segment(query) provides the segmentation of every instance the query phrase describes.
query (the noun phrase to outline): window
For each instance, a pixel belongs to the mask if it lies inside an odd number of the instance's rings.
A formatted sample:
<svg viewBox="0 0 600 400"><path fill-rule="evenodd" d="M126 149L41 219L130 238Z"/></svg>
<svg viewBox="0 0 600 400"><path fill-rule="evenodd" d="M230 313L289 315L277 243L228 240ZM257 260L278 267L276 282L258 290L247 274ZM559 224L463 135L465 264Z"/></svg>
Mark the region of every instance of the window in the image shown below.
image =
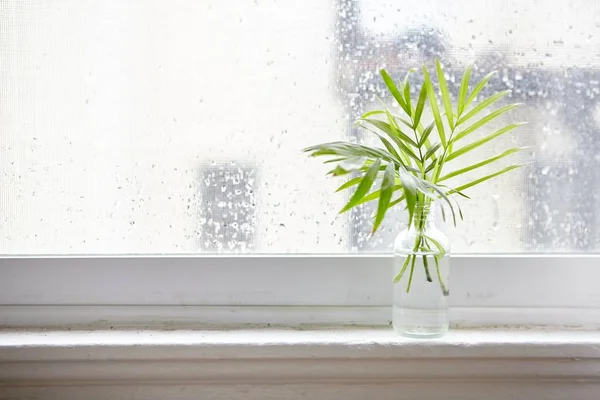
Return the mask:
<svg viewBox="0 0 600 400"><path fill-rule="evenodd" d="M229 253L318 254L386 253L403 219L401 209L391 214L379 234L369 238L372 205L338 216L347 197L333 193L336 184L324 176L327 168L299 151L307 145L330 140L370 140L353 127L353 118L377 105L377 96L386 96L377 71L384 66L397 78L412 67L442 59L451 90L457 92L461 70L474 61L473 80L494 69L499 71L488 90L513 89L509 102L524 102L526 107L506 118L530 122L506 140L531 148L521 156L529 165L470 191L473 200L462 202L466 220L455 229L448 226L454 253L488 255L495 266L503 263L493 254L532 253L596 253L600 248L600 104L599 3L591 0L557 0L542 6L534 1L500 1L424 0L412 3L377 0L240 1L117 1L88 2L41 0L28 1L4 0L0 7L0 254L14 261L16 255L203 254ZM317 256L301 265L317 268L313 261L330 262ZM5 285L18 289L20 281L5 279ZM590 268L593 258L583 257L580 264ZM53 300L73 301L67 293ZM43 300L21 297L21 304ZM104 274L119 272L103 264ZM146 301L143 294L126 301ZM6 294L2 301L15 304Z"/></svg>
<svg viewBox="0 0 600 400"><path fill-rule="evenodd" d="M39 0L31 2L5 1L2 5L2 130L1 145L2 195L0 247L1 254L83 254L237 252L280 253L342 253L386 251L403 218L398 209L381 233L369 239L370 207L340 216L336 215L346 197L333 193L336 183L324 177L324 167L299 152L304 146L325 140L366 139L350 122L363 111L377 106L375 96L385 94L377 72L383 65L399 77L409 68L442 59L452 88L456 92L461 69L469 62L476 62L475 79L491 69L500 71L488 90L513 89L512 100L527 104L512 118L531 122L508 140L532 149L522 159L532 161L527 167L471 191L473 200L463 202L467 219L452 233L455 253L542 252L595 252L599 249L597 188L600 78L595 37L600 33L593 12L582 12L599 6L594 1L557 1L542 10L534 2L492 2L424 1L411 5L379 0L344 0L292 2L272 1L225 3L217 1L139 2L106 1L97 3ZM247 163L260 171L250 198L239 195L237 185L223 185L233 195L242 220L214 235L216 221L198 212L216 213L206 198L202 174L221 162L232 163L232 173L247 174Z"/></svg>

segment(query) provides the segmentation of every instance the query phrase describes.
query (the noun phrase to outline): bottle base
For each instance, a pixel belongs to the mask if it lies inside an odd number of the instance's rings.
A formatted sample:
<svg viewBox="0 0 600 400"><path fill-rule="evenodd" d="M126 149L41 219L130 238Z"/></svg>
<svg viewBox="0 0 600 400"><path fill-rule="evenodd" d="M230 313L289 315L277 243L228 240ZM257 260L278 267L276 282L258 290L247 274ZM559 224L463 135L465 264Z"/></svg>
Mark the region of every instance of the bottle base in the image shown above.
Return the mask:
<svg viewBox="0 0 600 400"><path fill-rule="evenodd" d="M398 335L409 338L414 339L431 339L440 338L444 336L449 330L443 330L435 332L436 331L429 331L409 330L395 329L394 330Z"/></svg>
<svg viewBox="0 0 600 400"><path fill-rule="evenodd" d="M447 311L443 310L411 309L396 307L394 309L393 327L395 332L402 336L419 339L438 338L444 336L449 330Z"/></svg>

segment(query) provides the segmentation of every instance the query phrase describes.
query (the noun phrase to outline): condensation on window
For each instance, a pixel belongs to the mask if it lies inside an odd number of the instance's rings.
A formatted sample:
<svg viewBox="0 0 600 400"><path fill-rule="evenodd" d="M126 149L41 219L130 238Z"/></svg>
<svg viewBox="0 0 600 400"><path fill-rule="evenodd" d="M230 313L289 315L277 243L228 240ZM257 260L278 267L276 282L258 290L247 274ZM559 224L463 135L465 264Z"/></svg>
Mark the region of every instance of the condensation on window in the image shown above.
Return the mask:
<svg viewBox="0 0 600 400"><path fill-rule="evenodd" d="M241 165L236 162L216 164L204 167L201 172L201 195L199 203L199 211L198 228L195 232L199 242L199 248L204 252L249 252L255 250L257 238L255 234L257 223L255 216L256 204L255 196L257 177L256 167Z"/></svg>
<svg viewBox="0 0 600 400"><path fill-rule="evenodd" d="M512 0L464 1L460 0L405 2L376 0L236 1L107 1L4 0L0 8L0 254L119 254L252 252L257 253L343 253L387 251L405 219L401 206L390 212L378 234L370 235L374 205L369 203L344 214L338 214L350 193L333 193L342 180L324 176L329 168L299 151L308 145L337 139L376 143L352 124L363 111L379 107L378 98L395 108L378 75L383 66L398 80L411 67L432 66L436 57L443 63L451 92L456 94L464 67L474 62L473 82L492 70L499 71L481 96L505 89L513 90L506 102L524 102L524 106L496 123L528 121L527 125L461 162L479 160L509 146L529 146L528 150L511 159L528 165L468 191L472 200L460 200L466 220L443 226L452 238L454 253L593 252L600 250L600 50L600 2L588 0L559 0L543 3ZM421 84L416 73L412 83L413 96Z"/></svg>

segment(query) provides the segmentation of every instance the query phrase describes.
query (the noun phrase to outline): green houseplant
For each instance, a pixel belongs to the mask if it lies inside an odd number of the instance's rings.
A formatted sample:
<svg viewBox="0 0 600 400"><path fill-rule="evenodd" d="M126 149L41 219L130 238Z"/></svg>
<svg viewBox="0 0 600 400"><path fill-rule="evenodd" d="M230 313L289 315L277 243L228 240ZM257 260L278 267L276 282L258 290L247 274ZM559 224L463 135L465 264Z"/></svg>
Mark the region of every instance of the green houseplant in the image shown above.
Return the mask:
<svg viewBox="0 0 600 400"><path fill-rule="evenodd" d="M436 72L441 103L427 67L422 68L423 83L415 99L411 99L411 69L397 84L383 68L380 74L388 90L399 106L400 114L394 113L382 104L382 109L367 112L356 121L357 125L377 136L383 146L375 147L349 142L334 142L315 145L303 150L314 156L329 157L324 163L332 163L335 167L328 173L334 176L352 176L337 191L348 189L354 191L341 213L367 202L378 201L373 224L373 233L378 229L389 209L400 204L405 208L408 220L407 227L397 238L394 247L395 256L394 327L399 333L411 336L440 336L448 329L447 306L449 257L449 244L447 238L435 226L435 215L438 208L444 219L448 217L456 224L457 218L464 218L457 198L469 198L465 190L522 166L514 164L455 187L446 184L449 179L473 171L518 152L524 148L511 148L473 164L457 169L452 162L511 131L524 123L512 123L475 140L472 134L521 104L510 104L494 109L489 108L509 94L509 90L498 92L480 101L476 101L482 90L495 73L489 73L469 91L472 65L465 69L454 105L440 62L436 61ZM424 121L426 115L431 115L431 121Z"/></svg>

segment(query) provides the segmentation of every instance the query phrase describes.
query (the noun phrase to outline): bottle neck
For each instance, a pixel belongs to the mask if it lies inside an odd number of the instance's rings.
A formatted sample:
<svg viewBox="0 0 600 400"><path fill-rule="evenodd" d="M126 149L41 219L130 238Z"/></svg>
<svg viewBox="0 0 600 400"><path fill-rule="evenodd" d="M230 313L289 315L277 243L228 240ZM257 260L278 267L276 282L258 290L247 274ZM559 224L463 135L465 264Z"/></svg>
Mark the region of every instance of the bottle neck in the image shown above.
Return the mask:
<svg viewBox="0 0 600 400"><path fill-rule="evenodd" d="M416 204L412 223L410 229L419 230L425 230L429 228L436 228L437 212L437 207L435 203L428 203L426 204Z"/></svg>

